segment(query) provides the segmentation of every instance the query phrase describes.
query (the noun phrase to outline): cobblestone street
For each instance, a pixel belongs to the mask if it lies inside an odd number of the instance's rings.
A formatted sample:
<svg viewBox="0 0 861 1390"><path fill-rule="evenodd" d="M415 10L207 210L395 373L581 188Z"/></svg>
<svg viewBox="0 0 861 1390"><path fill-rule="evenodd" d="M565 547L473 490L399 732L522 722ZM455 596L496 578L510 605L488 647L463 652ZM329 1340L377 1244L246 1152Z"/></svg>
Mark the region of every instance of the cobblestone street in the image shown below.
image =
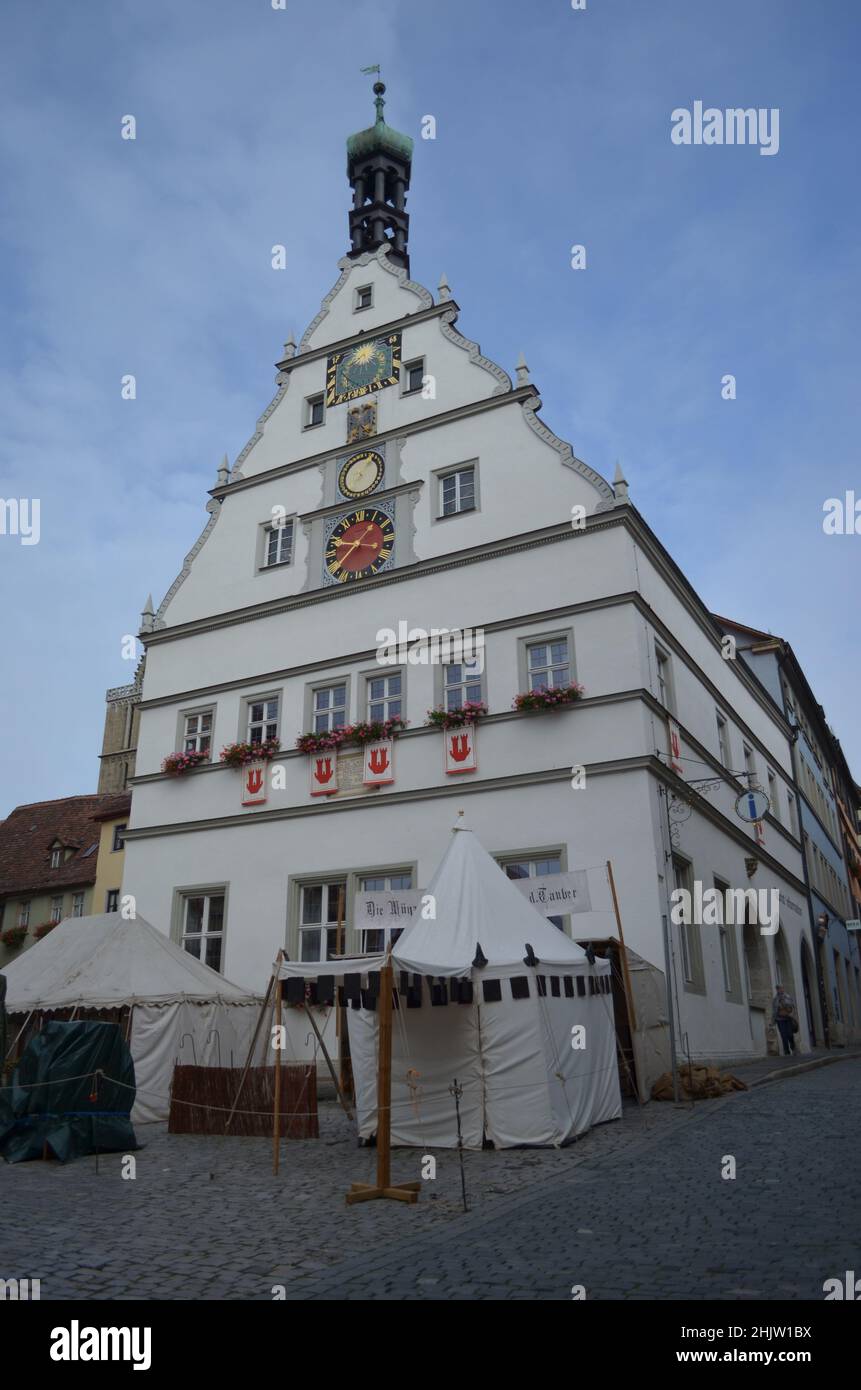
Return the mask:
<svg viewBox="0 0 861 1390"><path fill-rule="evenodd" d="M0 1168L3 1200L0 1276L41 1278L42 1299L271 1299L278 1284L294 1299L569 1299L573 1285L583 1284L587 1298L821 1299L824 1279L861 1266L861 1198L848 1183L833 1202L815 1178L823 1151L836 1171L852 1171L861 1136L861 1066L850 1060L693 1108L627 1107L622 1122L602 1126L568 1149L465 1154L469 1214L462 1213L457 1154L437 1151L437 1179L425 1182L417 1207L381 1201L347 1209L343 1197L351 1182L372 1180L375 1151L356 1148L349 1124L334 1104L321 1105L321 1139L284 1144L280 1176L272 1176L270 1141L168 1136L164 1126L141 1127L135 1180L122 1180L119 1154L68 1165L37 1162ZM420 1152L399 1150L393 1157L394 1181L420 1177ZM725 1154L736 1157L736 1180L720 1177Z"/></svg>

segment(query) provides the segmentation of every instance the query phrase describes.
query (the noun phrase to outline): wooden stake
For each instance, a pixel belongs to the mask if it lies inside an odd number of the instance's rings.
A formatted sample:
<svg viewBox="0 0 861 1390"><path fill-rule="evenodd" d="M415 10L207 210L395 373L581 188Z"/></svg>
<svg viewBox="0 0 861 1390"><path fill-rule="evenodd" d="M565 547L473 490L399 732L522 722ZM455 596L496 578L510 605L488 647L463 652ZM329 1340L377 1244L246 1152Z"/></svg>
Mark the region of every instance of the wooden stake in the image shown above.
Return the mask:
<svg viewBox="0 0 861 1390"><path fill-rule="evenodd" d="M226 1122L225 1133L229 1132L233 1118L239 1103L240 1096L249 1072L261 1027L274 985L274 976L271 976L268 984L266 993L262 1003L255 1030L231 1111Z"/></svg>
<svg viewBox="0 0 861 1390"><path fill-rule="evenodd" d="M633 1036L636 1030L636 1016L626 948L611 861L607 860L606 864L620 941L630 1023L633 1043Z"/></svg>
<svg viewBox="0 0 861 1390"><path fill-rule="evenodd" d="M322 1035L319 1030L306 1002L305 1009L308 1019L320 1045L331 1077L336 1088L339 1100L350 1121L354 1118L353 1112L345 1095L341 1090L336 1072Z"/></svg>
<svg viewBox="0 0 861 1390"><path fill-rule="evenodd" d="M393 970L389 951L381 971L379 1007L377 1110L377 1185L354 1183L346 1198L347 1205L381 1198L385 1198L412 1203L417 1202L422 1183L414 1182L392 1186L390 1166L391 1146L391 1073L392 1051Z"/></svg>

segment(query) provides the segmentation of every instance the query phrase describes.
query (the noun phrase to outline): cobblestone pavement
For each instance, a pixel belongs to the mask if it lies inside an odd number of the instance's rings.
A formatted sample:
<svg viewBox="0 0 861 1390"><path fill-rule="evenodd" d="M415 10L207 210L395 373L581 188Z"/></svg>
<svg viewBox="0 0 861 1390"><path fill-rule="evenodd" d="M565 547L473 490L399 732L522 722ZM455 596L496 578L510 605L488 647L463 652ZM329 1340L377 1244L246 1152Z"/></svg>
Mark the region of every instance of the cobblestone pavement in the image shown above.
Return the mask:
<svg viewBox="0 0 861 1390"><path fill-rule="evenodd" d="M135 1180L123 1180L119 1155L88 1158L64 1167L51 1162L1 1166L0 1277L40 1278L42 1299L271 1299L277 1284L295 1299L568 1299L573 1285L583 1284L587 1298L822 1298L823 1279L861 1266L861 1196L851 1182L841 1184L838 1201L822 1186L821 1171L852 1173L861 1135L861 1065L847 1061L695 1107L627 1107L623 1121L599 1127L569 1149L470 1153L464 1155L470 1213L462 1213L457 1154L436 1150L437 1179L425 1182L416 1207L385 1201L347 1208L343 1197L352 1181L373 1181L375 1151L356 1148L350 1124L334 1104L321 1105L321 1139L284 1144L280 1175L271 1174L271 1141L167 1135L164 1125L140 1127ZM393 1154L393 1181L420 1177L421 1152L401 1149ZM737 1179L720 1178L724 1154L737 1161Z"/></svg>

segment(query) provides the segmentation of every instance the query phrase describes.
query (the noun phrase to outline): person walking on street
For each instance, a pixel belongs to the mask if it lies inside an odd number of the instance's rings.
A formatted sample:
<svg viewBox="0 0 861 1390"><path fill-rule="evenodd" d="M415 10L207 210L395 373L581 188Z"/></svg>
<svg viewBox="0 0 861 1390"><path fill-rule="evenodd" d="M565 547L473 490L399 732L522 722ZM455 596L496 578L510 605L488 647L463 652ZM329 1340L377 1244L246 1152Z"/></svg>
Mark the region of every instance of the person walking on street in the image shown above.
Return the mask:
<svg viewBox="0 0 861 1390"><path fill-rule="evenodd" d="M776 986L776 992L773 1002L773 1021L777 1027L782 1041L784 1055L792 1055L796 1050L794 1038L798 1027L795 1017L795 1005L793 1000L779 982Z"/></svg>

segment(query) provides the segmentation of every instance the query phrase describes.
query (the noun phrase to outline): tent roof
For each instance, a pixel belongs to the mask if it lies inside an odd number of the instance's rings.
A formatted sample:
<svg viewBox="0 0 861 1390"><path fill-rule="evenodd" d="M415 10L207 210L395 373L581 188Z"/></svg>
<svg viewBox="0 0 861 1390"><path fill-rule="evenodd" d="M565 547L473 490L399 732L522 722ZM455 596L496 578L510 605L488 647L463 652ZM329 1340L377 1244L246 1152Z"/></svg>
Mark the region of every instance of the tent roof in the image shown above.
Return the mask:
<svg viewBox="0 0 861 1390"><path fill-rule="evenodd" d="M542 963L570 967L586 962L585 951L533 908L471 831L459 825L453 829L451 842L426 891L436 899L435 920L414 920L404 931L393 948L393 963L405 969L427 975L459 975L469 973L479 943L490 967L522 966L528 942Z"/></svg>
<svg viewBox="0 0 861 1390"><path fill-rule="evenodd" d="M65 919L43 939L3 970L8 984L6 1007L9 1012L71 1008L111 1008L133 1003L166 1004L188 1000L199 1003L219 1001L240 1004L258 1002L255 996L235 985L185 951L141 917L128 921L117 912Z"/></svg>

